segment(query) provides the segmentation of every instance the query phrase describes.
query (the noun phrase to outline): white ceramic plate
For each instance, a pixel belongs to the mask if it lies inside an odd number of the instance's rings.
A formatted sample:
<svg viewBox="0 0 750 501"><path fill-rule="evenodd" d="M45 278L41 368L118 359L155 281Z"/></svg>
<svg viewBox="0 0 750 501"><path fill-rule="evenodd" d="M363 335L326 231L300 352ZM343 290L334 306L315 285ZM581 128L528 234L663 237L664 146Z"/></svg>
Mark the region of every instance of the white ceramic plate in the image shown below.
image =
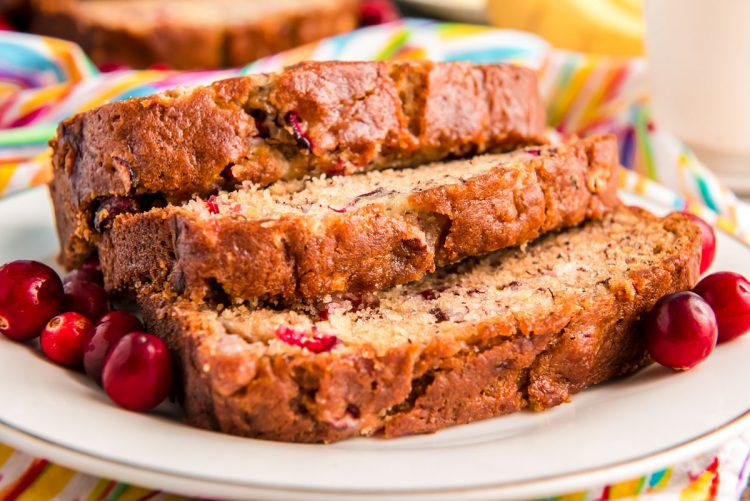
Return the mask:
<svg viewBox="0 0 750 501"><path fill-rule="evenodd" d="M488 21L486 11L486 0L397 0L397 3L403 6L412 8L418 13L427 17L432 16L453 21L486 24Z"/></svg>
<svg viewBox="0 0 750 501"><path fill-rule="evenodd" d="M135 414L118 409L85 377L48 363L30 347L0 339L0 441L90 473L180 493L215 497L297 499L379 498L388 493L399 499L521 499L572 491L644 474L704 451L750 427L750 397L746 391L750 373L750 336L719 347L706 363L682 375L654 366L629 378L596 387L577 395L573 402L543 413L521 413L445 430L436 434L391 440L359 439L326 446L276 443L244 439L193 429L175 419L176 410L166 406L154 414ZM51 258L57 247L46 190L34 189L0 201L0 263L19 258ZM735 270L750 276L750 249L720 233L715 268Z"/></svg>

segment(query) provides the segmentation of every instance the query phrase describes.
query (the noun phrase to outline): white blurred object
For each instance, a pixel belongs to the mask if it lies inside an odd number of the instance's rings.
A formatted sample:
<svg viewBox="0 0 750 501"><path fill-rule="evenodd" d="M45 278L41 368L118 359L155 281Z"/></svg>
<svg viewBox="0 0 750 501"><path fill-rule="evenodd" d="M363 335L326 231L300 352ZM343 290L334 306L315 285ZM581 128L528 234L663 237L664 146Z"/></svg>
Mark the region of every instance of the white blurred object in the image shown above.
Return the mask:
<svg viewBox="0 0 750 501"><path fill-rule="evenodd" d="M486 0L397 0L397 3L414 9L428 16L432 16L453 21L483 24L488 23L486 11Z"/></svg>
<svg viewBox="0 0 750 501"><path fill-rule="evenodd" d="M646 47L650 70L651 89L655 120L690 146L698 157L721 177L731 188L744 193L750 192L750 0L646 0Z"/></svg>

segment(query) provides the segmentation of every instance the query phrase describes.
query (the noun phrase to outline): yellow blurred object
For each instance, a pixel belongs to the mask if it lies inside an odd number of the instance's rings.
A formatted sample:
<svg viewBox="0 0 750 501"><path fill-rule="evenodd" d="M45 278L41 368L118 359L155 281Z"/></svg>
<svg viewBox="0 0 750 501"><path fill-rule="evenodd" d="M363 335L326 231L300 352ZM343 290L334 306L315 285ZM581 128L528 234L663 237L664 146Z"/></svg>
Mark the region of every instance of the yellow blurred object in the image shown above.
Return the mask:
<svg viewBox="0 0 750 501"><path fill-rule="evenodd" d="M642 0L487 0L488 14L492 23L498 27L523 30L535 33L549 41L553 46L583 52L624 56L637 56L643 54L644 21Z"/></svg>

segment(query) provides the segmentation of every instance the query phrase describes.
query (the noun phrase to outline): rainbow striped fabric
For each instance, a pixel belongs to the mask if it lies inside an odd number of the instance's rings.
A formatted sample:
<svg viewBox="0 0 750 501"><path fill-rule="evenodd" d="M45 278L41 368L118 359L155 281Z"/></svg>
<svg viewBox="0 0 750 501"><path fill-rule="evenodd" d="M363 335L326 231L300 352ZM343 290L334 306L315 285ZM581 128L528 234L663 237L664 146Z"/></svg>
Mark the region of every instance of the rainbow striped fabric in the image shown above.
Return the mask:
<svg viewBox="0 0 750 501"><path fill-rule="evenodd" d="M620 139L621 163L625 166L620 187L671 208L691 210L750 244L750 210L716 179L679 141L650 121L643 60L599 57L552 49L543 40L528 34L475 26L416 20L408 20L364 29L265 58L240 69L207 72L127 71L100 74L76 45L59 40L9 32L0 32L0 197L48 181L50 173L48 140L54 135L57 122L74 113L95 107L108 101L149 94L175 86L201 84L236 75L275 70L301 60L431 59L440 61L511 62L537 68L553 134L563 135L613 131ZM720 449L682 464L622 482L548 499L565 501L582 501L631 498L680 500L737 499L747 481L750 435L733 440ZM182 499L175 496L82 474L0 445L0 500L109 500Z"/></svg>
<svg viewBox="0 0 750 501"><path fill-rule="evenodd" d="M738 500L747 481L750 452L750 437L737 438L726 444L719 452L702 455L682 464L670 467L639 477L604 486L598 486L582 491L534 500L539 501L598 501L632 499L636 498L642 501L681 501ZM130 485L120 482L94 477L20 453L0 444L0 500L7 501L175 501L189 499L184 497Z"/></svg>

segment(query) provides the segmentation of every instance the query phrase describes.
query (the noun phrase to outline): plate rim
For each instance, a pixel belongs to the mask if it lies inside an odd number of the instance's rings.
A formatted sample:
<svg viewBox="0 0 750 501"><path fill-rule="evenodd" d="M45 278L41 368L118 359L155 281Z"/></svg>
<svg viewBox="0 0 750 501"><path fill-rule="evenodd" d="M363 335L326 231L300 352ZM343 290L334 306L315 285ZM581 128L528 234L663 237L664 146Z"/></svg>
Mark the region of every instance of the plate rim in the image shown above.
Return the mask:
<svg viewBox="0 0 750 501"><path fill-rule="evenodd" d="M424 498L437 499L450 499L458 494L478 499L505 499L528 498L574 491L642 475L708 450L750 429L750 405L743 413L716 427L655 452L632 457L624 460L577 471L518 481L504 481L500 484L488 484L464 487L417 488L413 489L402 488L357 490L333 488L264 485L256 481L247 483L197 476L191 476L166 470L145 468L141 466L57 443L16 427L0 419L0 440L24 453L44 457L60 464L67 465L81 473L105 477L115 477L132 484L189 495L201 495L243 498L260 496L266 499L317 499L324 495L326 499L348 498L355 495L363 499L376 498L388 495L406 499ZM674 210L669 206L633 193L620 191L624 202L629 205L644 205L649 208L658 207L662 210ZM44 190L44 186L18 192L19 197L34 196ZM17 202L17 197L4 197L0 202L0 209L7 203ZM726 237L731 237L745 247L750 247L730 233L717 228Z"/></svg>
<svg viewBox="0 0 750 501"><path fill-rule="evenodd" d="M271 496L264 499L284 499L290 495L303 499L325 495L327 499L356 496L361 499L381 497L385 495L401 498L439 498L443 496L468 495L484 499L499 499L532 498L552 493L563 494L585 487L603 485L611 482L601 477L622 479L690 458L750 429L750 407L745 412L721 426L654 453L573 473L556 475L523 481L460 488L359 490L281 487L251 483L220 481L199 477L191 477L157 469L148 470L141 467L61 445L17 428L0 419L0 440L18 449L30 443L27 454L40 455L53 462L69 465L80 473L105 477L114 476L129 483L185 495L236 496L258 495ZM198 491L185 491L185 483L191 484ZM77 466L85 463L93 463L92 468ZM113 469L124 474L110 475Z"/></svg>

